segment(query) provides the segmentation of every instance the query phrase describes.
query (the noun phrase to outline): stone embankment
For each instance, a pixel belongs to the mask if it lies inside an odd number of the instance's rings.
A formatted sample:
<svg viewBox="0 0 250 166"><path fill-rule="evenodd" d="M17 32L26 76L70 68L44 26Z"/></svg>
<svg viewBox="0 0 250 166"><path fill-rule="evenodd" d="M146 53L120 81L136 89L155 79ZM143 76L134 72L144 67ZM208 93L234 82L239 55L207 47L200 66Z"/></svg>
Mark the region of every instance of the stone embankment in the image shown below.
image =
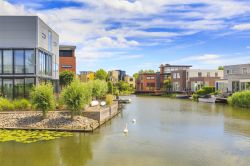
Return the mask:
<svg viewBox="0 0 250 166"><path fill-rule="evenodd" d="M107 107L99 107L101 106L87 108L85 112L84 110L81 115L74 117L74 120L71 120L70 116L70 112L66 111L52 111L47 113L47 118L45 119L42 118L42 112L36 111L26 111L20 112L22 111L10 112L0 112L0 129L17 129L40 130L45 130L68 131L92 131L97 128L106 121L111 119L114 116L119 113L118 108L118 104L116 103L110 107L106 106Z"/></svg>

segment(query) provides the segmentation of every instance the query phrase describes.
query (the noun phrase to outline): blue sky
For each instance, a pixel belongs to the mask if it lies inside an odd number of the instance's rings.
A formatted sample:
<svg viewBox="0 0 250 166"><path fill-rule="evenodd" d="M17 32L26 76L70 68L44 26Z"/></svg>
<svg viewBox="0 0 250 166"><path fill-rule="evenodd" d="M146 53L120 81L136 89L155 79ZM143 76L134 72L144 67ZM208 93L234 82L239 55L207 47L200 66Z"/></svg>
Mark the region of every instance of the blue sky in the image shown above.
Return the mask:
<svg viewBox="0 0 250 166"><path fill-rule="evenodd" d="M54 29L60 34L60 44L69 44L77 46L77 71L86 70L95 70L102 68L107 70L118 69L126 70L131 75L135 72L141 69L151 69L158 70L159 65L164 63L193 65L193 68L203 68L212 69L222 65L246 63L250 63L250 0L143 0L37 0L0 0L0 15L38 15Z"/></svg>

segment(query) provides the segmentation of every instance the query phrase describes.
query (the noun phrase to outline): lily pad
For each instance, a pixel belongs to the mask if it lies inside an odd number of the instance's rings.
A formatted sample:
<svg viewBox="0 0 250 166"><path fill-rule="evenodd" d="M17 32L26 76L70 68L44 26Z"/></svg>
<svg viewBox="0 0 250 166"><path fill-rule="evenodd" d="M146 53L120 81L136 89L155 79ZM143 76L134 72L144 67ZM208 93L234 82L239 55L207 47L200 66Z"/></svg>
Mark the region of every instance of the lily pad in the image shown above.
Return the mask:
<svg viewBox="0 0 250 166"><path fill-rule="evenodd" d="M66 137L73 136L73 134L68 132L64 132L48 131L36 131L18 130L0 130L0 142L5 142L14 141L20 143L31 143L41 141L46 141L55 139L63 137Z"/></svg>

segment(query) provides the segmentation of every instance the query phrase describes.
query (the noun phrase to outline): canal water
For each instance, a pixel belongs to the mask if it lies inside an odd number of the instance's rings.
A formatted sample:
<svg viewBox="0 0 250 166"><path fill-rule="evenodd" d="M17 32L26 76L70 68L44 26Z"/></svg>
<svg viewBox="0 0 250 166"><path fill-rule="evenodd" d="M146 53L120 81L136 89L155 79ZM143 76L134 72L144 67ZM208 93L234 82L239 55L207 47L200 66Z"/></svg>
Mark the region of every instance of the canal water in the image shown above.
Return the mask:
<svg viewBox="0 0 250 166"><path fill-rule="evenodd" d="M132 103L125 106L122 112L111 121L106 123L92 134L76 133L71 137L60 138L55 140L26 144L12 142L0 143L0 165L3 166L102 166L236 166L250 166L250 110L235 108L225 105L216 104L198 103L186 100L171 99L158 97L138 97L132 96ZM123 130L128 123L128 134L124 135ZM135 117L136 123L131 122Z"/></svg>

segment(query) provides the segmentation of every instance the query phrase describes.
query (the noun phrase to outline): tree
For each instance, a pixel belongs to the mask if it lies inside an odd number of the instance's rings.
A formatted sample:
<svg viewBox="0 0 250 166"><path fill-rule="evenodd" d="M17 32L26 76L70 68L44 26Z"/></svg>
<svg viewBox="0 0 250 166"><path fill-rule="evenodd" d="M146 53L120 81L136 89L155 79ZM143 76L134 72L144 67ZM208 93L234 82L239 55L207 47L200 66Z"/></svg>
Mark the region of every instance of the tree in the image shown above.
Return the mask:
<svg viewBox="0 0 250 166"><path fill-rule="evenodd" d="M74 79L71 83L71 84L64 88L62 92L60 97L67 107L71 112L71 118L73 121L74 116L79 113L81 109L85 107L85 105L90 103L91 99L91 90L86 83L81 83L78 79Z"/></svg>
<svg viewBox="0 0 250 166"><path fill-rule="evenodd" d="M133 88L129 85L130 84L124 81L121 81L117 83L116 82L115 86L119 93L120 94L129 94L133 92Z"/></svg>
<svg viewBox="0 0 250 166"><path fill-rule="evenodd" d="M75 78L75 74L71 71L66 70L66 71L61 72L59 75L59 81L61 86L66 86L70 84L74 79Z"/></svg>
<svg viewBox="0 0 250 166"><path fill-rule="evenodd" d="M94 80L89 82L88 83L89 87L92 91L92 97L95 98L99 99L103 97L107 94L108 90L108 86L106 82L102 80Z"/></svg>
<svg viewBox="0 0 250 166"><path fill-rule="evenodd" d="M164 81L164 89L168 92L170 92L172 87L172 82L170 77L165 80Z"/></svg>
<svg viewBox="0 0 250 166"><path fill-rule="evenodd" d="M135 79L136 81L138 79L139 75L139 73L134 73L133 76Z"/></svg>
<svg viewBox="0 0 250 166"><path fill-rule="evenodd" d="M224 67L223 66L219 66L218 69L219 70L224 70Z"/></svg>
<svg viewBox="0 0 250 166"><path fill-rule="evenodd" d="M109 94L113 94L113 84L110 80L108 83L108 92Z"/></svg>
<svg viewBox="0 0 250 166"><path fill-rule="evenodd" d="M42 83L34 87L33 88L30 95L31 97L32 104L34 108L43 112L43 118L46 118L46 115L49 110L53 110L55 107L55 100L53 92L53 86L50 84L49 84Z"/></svg>
<svg viewBox="0 0 250 166"><path fill-rule="evenodd" d="M106 80L108 75L106 71L104 69L100 69L98 70L97 70L95 75L95 79L104 80Z"/></svg>

